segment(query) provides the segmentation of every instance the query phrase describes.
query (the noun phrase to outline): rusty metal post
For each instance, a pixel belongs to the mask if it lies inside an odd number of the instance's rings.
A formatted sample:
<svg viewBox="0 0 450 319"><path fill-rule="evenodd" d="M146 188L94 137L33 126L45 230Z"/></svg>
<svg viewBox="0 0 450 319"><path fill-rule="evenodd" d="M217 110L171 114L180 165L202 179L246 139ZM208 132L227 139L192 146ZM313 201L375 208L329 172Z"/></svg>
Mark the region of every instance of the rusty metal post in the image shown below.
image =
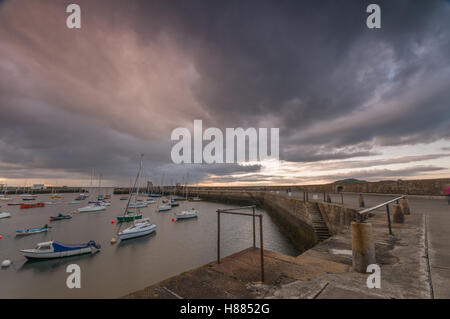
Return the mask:
<svg viewBox="0 0 450 319"><path fill-rule="evenodd" d="M344 205L344 201L343 194L342 192L340 193L341 197L341 204Z"/></svg>
<svg viewBox="0 0 450 319"><path fill-rule="evenodd" d="M306 193L304 190L303 193L304 200L306 203Z"/></svg>
<svg viewBox="0 0 450 319"><path fill-rule="evenodd" d="M218 231L217 248L217 263L220 264L220 210L217 210L218 222Z"/></svg>
<svg viewBox="0 0 450 319"><path fill-rule="evenodd" d="M389 234L392 235L391 222L390 215L389 204L386 205L387 216L388 222Z"/></svg>
<svg viewBox="0 0 450 319"><path fill-rule="evenodd" d="M324 191L323 196L323 202L326 202L326 194Z"/></svg>
<svg viewBox="0 0 450 319"><path fill-rule="evenodd" d="M252 216L253 220L253 248L256 248L256 241L255 226L255 207L253 207L253 218Z"/></svg>
<svg viewBox="0 0 450 319"><path fill-rule="evenodd" d="M306 192L306 202L310 201L309 200L308 196L308 192Z"/></svg>
<svg viewBox="0 0 450 319"><path fill-rule="evenodd" d="M263 247L263 227L262 222L263 224L262 217L264 216L260 215L260 244L261 262L261 282L264 282L264 264Z"/></svg>

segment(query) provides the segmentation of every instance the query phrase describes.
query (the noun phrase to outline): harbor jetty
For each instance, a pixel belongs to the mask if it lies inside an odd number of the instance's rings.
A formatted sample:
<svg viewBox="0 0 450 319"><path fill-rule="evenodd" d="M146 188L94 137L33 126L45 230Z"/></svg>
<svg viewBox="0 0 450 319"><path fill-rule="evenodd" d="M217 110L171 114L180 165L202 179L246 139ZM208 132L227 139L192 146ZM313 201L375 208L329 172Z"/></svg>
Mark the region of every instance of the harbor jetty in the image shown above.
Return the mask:
<svg viewBox="0 0 450 319"><path fill-rule="evenodd" d="M450 287L441 282L444 277L448 283L450 260L445 252L449 247L441 243L444 236L449 243L450 233L441 226L450 224L448 203L436 193L405 196L408 205L408 214L400 220L393 217L404 204L390 194L364 194L365 208L359 208L359 194L346 194L342 197L339 193L328 194L299 192L294 190L287 192L271 190L267 191L249 190L198 189L195 193L205 200L242 205L256 205L267 211L282 231L302 253L293 257L263 249L263 260L264 282L261 276L261 247L252 247L185 272L124 296L124 298L338 298L449 298ZM370 274L355 267L355 259L361 258L354 251L365 239L364 245L372 246L376 263L380 268L380 288L369 287L368 280ZM354 225L362 223L369 226L370 234L356 234ZM361 217L361 211L369 209L369 213Z"/></svg>

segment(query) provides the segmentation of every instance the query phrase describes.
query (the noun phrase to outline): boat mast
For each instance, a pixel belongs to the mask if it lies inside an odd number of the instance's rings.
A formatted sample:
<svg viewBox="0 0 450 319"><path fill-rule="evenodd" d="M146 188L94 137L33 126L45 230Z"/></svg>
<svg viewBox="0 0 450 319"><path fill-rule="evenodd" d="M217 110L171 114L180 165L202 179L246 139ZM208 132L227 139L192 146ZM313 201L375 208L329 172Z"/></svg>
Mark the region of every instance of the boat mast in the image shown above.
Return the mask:
<svg viewBox="0 0 450 319"><path fill-rule="evenodd" d="M133 187L132 187L130 195L128 199L127 204L124 211L124 215L123 216L125 217L128 211L129 205L131 201L131 199L133 195L134 190L139 179L140 174L142 169L143 164L143 160L144 154L141 154L140 163L139 169L135 179ZM120 223L117 231L117 235L119 233L121 224L120 226Z"/></svg>

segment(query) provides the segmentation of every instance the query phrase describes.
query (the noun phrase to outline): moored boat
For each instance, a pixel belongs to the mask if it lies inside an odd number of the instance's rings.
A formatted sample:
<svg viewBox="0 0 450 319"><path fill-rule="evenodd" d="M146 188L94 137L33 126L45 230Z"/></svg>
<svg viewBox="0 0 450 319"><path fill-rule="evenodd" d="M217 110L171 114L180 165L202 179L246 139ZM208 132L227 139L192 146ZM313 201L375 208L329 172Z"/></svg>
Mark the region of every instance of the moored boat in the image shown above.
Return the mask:
<svg viewBox="0 0 450 319"><path fill-rule="evenodd" d="M30 259L42 259L59 258L78 255L90 253L94 253L100 250L101 246L97 244L92 240L87 243L83 244L65 244L54 241L44 242L37 244L36 248L32 249L24 249L19 251L27 258Z"/></svg>
<svg viewBox="0 0 450 319"><path fill-rule="evenodd" d="M170 200L170 204L172 207L176 207L180 205L179 204L176 200L172 199Z"/></svg>
<svg viewBox="0 0 450 319"><path fill-rule="evenodd" d="M128 206L128 208L143 208L148 206L148 203L143 201L137 201L133 203L130 203Z"/></svg>
<svg viewBox="0 0 450 319"><path fill-rule="evenodd" d="M73 217L69 214L70 215L64 215L60 213L56 216L50 216L49 220L52 221L56 221L66 219L70 219Z"/></svg>
<svg viewBox="0 0 450 319"><path fill-rule="evenodd" d="M45 205L45 203L41 202L42 203L30 204L21 204L20 207L22 209L31 208L44 207Z"/></svg>
<svg viewBox="0 0 450 319"><path fill-rule="evenodd" d="M16 236L23 236L35 234L39 233L46 232L50 229L49 228L46 224L45 226L39 228L35 228L20 230L16 230Z"/></svg>
<svg viewBox="0 0 450 319"><path fill-rule="evenodd" d="M189 211L184 211L177 213L176 214L176 218L177 220L184 219L194 218L198 217L198 211L194 209L193 209Z"/></svg>
<svg viewBox="0 0 450 319"><path fill-rule="evenodd" d="M160 206L158 206L157 210L160 211L166 211L171 210L172 206L169 204L164 204Z"/></svg>
<svg viewBox="0 0 450 319"><path fill-rule="evenodd" d="M151 224L148 218L146 218L139 221L134 221L134 225L119 232L118 233L119 238L122 240L134 238L143 236L148 235L152 233L156 230L156 226L155 224Z"/></svg>
<svg viewBox="0 0 450 319"><path fill-rule="evenodd" d="M142 215L141 213L129 212L124 216L118 216L117 219L119 223L124 222L130 222L135 220L142 219Z"/></svg>
<svg viewBox="0 0 450 319"><path fill-rule="evenodd" d="M202 201L204 200L199 197L197 195L196 197L190 198L189 201Z"/></svg>
<svg viewBox="0 0 450 319"><path fill-rule="evenodd" d="M11 217L11 214L6 212L0 212L0 219L7 218Z"/></svg>
<svg viewBox="0 0 450 319"><path fill-rule="evenodd" d="M85 207L79 208L76 210L80 213L85 212L93 212L102 211L106 209L106 207L102 205L98 204L94 205L90 205Z"/></svg>

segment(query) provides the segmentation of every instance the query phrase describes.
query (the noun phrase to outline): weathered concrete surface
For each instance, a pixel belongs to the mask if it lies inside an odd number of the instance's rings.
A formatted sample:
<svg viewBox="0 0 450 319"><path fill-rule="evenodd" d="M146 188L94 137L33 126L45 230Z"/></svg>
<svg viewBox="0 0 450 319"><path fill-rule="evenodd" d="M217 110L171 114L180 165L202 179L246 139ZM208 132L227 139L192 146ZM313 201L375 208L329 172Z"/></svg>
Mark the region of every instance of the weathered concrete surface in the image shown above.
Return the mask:
<svg viewBox="0 0 450 319"><path fill-rule="evenodd" d="M266 280L264 284L259 283L260 269L259 263L260 258L258 249L249 249L222 259L220 264L214 262L171 278L124 297L127 298L428 298L430 295L426 260L424 256L424 218L420 215L410 215L403 224L393 225L394 236L388 235L385 214L376 214L370 220L373 226L377 262L381 267L381 289L369 289L366 285L368 274L355 273L351 268L351 233L346 230L314 247L296 258L266 251L264 256Z"/></svg>
<svg viewBox="0 0 450 319"><path fill-rule="evenodd" d="M427 216L427 232L430 260L431 275L434 295L434 298L450 298L450 205L449 205L443 201L439 201L432 206L422 208L422 212Z"/></svg>

